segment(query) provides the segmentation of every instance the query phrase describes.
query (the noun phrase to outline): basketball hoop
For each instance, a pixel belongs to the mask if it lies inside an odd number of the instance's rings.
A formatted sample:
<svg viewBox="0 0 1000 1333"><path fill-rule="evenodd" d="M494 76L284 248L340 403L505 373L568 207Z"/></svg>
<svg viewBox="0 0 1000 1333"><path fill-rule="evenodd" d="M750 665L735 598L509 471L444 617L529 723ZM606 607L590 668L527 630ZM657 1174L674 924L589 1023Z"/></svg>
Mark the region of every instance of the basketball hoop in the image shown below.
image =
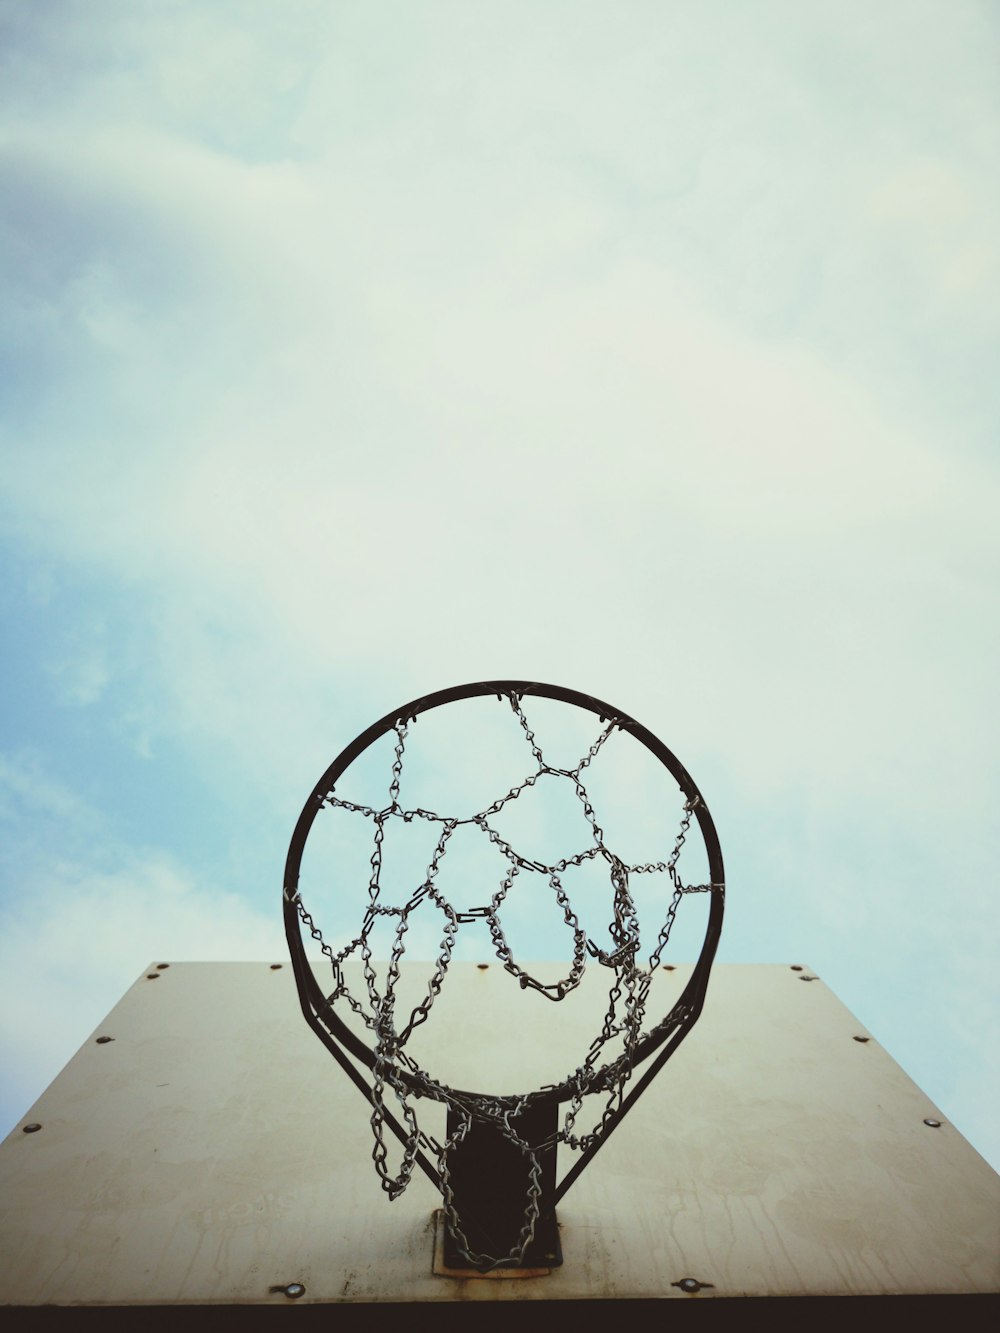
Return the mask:
<svg viewBox="0 0 1000 1333"><path fill-rule="evenodd" d="M701 1011L722 924L725 891L721 849L710 813L691 777L667 747L629 715L587 695L548 685L522 681L486 681L433 693L385 715L342 751L314 788L296 824L287 856L283 897L286 932L302 1009L307 1021L371 1105L375 1167L390 1199L402 1194L418 1166L442 1193L450 1268L541 1268L560 1262L554 1207L693 1026ZM608 1000L603 1022L579 1064L542 1088L518 1094L495 1094L459 1089L423 1070L410 1042L443 990L461 931L476 931L518 986L560 1004L578 990L588 966L608 972ZM439 812L408 796L404 771L422 715L472 699L504 712L488 716L491 737L505 715L528 770L485 802ZM329 943L311 910L302 859L317 820L331 811L367 836L365 898L360 931L345 943ZM664 769L677 798L654 822L656 852L639 859L605 832L589 793L615 739L636 743ZM528 881L550 900L571 944L564 976L543 980L513 946L504 923L514 895ZM683 901L698 895L709 904L699 955L684 990L658 1022L646 1022L647 1002ZM541 788L569 801L579 817L575 842L559 856L540 853L505 826L514 812L527 809ZM440 927L440 941L425 996L406 1013L399 1013L400 967L410 931L429 912ZM528 712L542 702L598 719L572 762L548 760L549 741L538 741ZM386 837L414 824L428 835L426 869L401 885L392 883ZM448 856L460 839L471 840L493 868L468 905L469 883L448 884ZM349 797L351 772L380 749L387 751L382 800L366 802ZM611 922L597 930L572 896L588 875L610 890ZM415 1103L424 1097L446 1105L448 1126L442 1144L420 1129ZM680 867L696 828L704 874L698 883L685 881ZM639 899L648 882L664 886L653 931ZM333 984L322 986L306 951L310 942L319 946ZM385 1128L403 1145L400 1169L389 1169ZM578 1155L560 1182L555 1178L558 1145ZM393 937L387 962L376 960L376 936L387 928ZM579 1129L580 1116L600 1097L600 1111L591 1129ZM357 878L335 866L332 875L345 892ZM484 768L483 749L470 728L466 735ZM616 791L621 804L635 803L637 793ZM361 983L347 979L353 965L360 967Z"/></svg>

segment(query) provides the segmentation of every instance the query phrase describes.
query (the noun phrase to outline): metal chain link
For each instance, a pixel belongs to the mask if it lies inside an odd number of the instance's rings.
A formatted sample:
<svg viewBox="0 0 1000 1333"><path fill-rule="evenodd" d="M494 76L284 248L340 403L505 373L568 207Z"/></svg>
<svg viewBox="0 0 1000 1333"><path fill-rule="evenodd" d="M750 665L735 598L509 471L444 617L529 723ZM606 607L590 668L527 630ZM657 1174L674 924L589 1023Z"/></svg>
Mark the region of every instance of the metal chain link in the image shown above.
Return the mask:
<svg viewBox="0 0 1000 1333"><path fill-rule="evenodd" d="M646 1002L683 895L713 891L718 885L684 885L676 869L698 800L688 801L668 860L627 865L608 847L582 777L620 722L602 718L602 731L573 769L549 766L515 692L507 696L538 769L481 810L464 818L439 814L421 807L402 808L400 797L408 721L397 720L387 806L381 810L327 792L320 804L371 820L374 827L368 888L369 904L359 936L335 952L296 891L291 897L300 919L331 965L334 986L327 1003L343 1001L373 1034L372 1157L383 1188L393 1199L406 1190L420 1146L431 1147L438 1156L441 1191L448 1225L460 1253L478 1268L520 1263L533 1240L541 1208L541 1152L559 1142L583 1151L600 1139L617 1112L633 1070L637 1048L647 1035L642 1030ZM497 957L520 984L559 1002L582 982L588 953L614 973L603 1023L581 1066L565 1079L572 1089L561 1127L550 1143L529 1145L510 1124L537 1093L515 1098L457 1093L421 1069L404 1048L414 1029L425 1022L444 983L461 923L484 919ZM476 1119L490 1123L529 1159L527 1201L521 1233L508 1255L492 1256L472 1252L456 1209L448 1159ZM519 853L489 821L509 803L518 800L543 774L570 781L591 830L592 845L549 865ZM501 924L500 911L521 870L544 874L574 943L568 976L555 983L542 983L516 961ZM459 913L435 884L450 841L458 826L477 826L506 863L506 871L488 906ZM424 880L404 904L381 902L385 830L393 818L410 823L415 818L442 825ZM424 998L414 1006L402 1027L397 1026L396 991L410 918L426 899L445 917L439 950ZM608 928L613 947L604 951L584 932L562 880L563 873L599 856L607 860L613 892L613 916ZM671 881L672 895L646 968L637 965L641 922L628 882L631 874L663 874ZM459 1112L460 1125L441 1146L420 1130L411 1100L425 1096L444 1102ZM402 1163L395 1175L389 1168L385 1132L387 1088L398 1103L405 1125ZM389 960L381 988L370 941L375 921L384 915L398 918ZM588 1133L574 1132L586 1095L596 1092L607 1094L599 1118ZM368 1005L349 991L341 965L355 953L360 957ZM655 1030L660 1031L683 1020L682 1007L677 1005ZM599 1071L598 1061L617 1039L622 1050Z"/></svg>

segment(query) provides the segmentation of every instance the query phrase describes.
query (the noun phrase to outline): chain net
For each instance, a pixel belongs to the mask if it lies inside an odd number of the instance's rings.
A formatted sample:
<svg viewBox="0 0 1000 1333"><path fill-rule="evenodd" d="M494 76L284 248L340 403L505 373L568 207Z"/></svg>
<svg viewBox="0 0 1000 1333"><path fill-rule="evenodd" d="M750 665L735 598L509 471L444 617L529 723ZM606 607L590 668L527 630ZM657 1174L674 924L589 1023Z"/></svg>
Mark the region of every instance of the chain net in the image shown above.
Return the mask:
<svg viewBox="0 0 1000 1333"><path fill-rule="evenodd" d="M419 1148L435 1154L447 1223L462 1256L481 1270L520 1263L534 1237L541 1206L541 1155L559 1143L584 1152L599 1140L619 1109L636 1061L637 1048L651 1035L644 1027L646 1001L684 895L710 893L711 883L685 884L677 866L699 798L684 803L669 857L655 862L627 863L608 845L585 786L585 773L620 723L614 718L602 718L599 733L573 768L559 768L547 762L524 711L520 694L506 695L535 765L524 779L476 813L460 817L402 804L399 798L410 719L397 719L387 805L380 808L350 801L329 790L322 804L371 822L372 830L368 903L359 935L339 950L329 944L297 890L287 896L330 965L333 981L328 1004L346 1004L370 1032L374 1058L372 1097L373 1163L390 1200L407 1189ZM515 1097L463 1092L433 1078L406 1049L410 1036L427 1019L445 981L462 925L484 921L496 956L523 989L531 988L557 1003L579 987L589 958L613 973L603 1022L580 1065L567 1076L568 1094L557 1135L542 1143L525 1142L513 1122L545 1089ZM449 1157L477 1119L493 1126L527 1158L529 1183L522 1230L508 1254L488 1255L471 1249L456 1208L449 1172ZM491 820L545 776L571 783L589 826L591 841L583 850L548 864L526 856L502 836ZM519 874L527 870L545 877L574 943L566 976L555 982L542 982L515 958L502 924L502 909ZM439 887L439 872L457 828L475 825L503 858L503 875L487 907L458 910ZM425 874L405 902L387 902L382 886L385 833L393 821L426 821L437 828L436 844ZM423 901L430 900L444 915L443 935L425 995L402 1022L397 1018L396 991L411 916ZM563 881L567 871L598 858L606 863L613 896L609 949L602 949L584 930ZM641 959L640 922L629 880L639 875L664 877L668 886L664 916L650 954ZM454 1111L452 1131L441 1144L420 1130L413 1102L424 1096L446 1104ZM403 1159L396 1171L389 1166L385 1129L387 1092L401 1111L404 1129ZM386 919L395 921L391 954L381 979L376 969L372 937L377 924ZM601 1115L588 1129L577 1126L587 1095L603 1094ZM365 992L360 996L349 990L343 964L360 960ZM684 1016L675 1008L653 1033ZM613 1058L605 1059L613 1044L620 1048Z"/></svg>

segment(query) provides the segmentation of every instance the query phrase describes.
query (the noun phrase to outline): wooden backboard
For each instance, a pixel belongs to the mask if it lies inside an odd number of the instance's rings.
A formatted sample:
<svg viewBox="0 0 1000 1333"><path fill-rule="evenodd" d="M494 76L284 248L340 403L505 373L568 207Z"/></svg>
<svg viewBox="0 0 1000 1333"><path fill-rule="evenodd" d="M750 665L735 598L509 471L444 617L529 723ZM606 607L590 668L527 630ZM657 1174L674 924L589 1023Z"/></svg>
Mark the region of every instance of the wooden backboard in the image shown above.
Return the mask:
<svg viewBox="0 0 1000 1333"><path fill-rule="evenodd" d="M377 1303L457 1305L624 1300L706 1304L735 1298L954 1295L995 1292L1000 1284L1000 1179L810 970L781 965L717 965L701 1021L558 1207L564 1264L539 1277L508 1280L440 1276L434 1272L435 1216L441 1200L418 1172L403 1197L390 1204L373 1171L368 1106L303 1022L288 964L174 963L148 967L0 1148L0 1302L25 1309L208 1306L250 1313L272 1306L342 1306L339 1317ZM455 963L424 1035L426 1060L437 1058L466 1085L503 1093L536 1087L552 1006L543 1001L530 1020L499 1021L511 982L500 967ZM596 1008L563 1019L559 1041L587 1049ZM664 987L683 986L684 967L665 975Z"/></svg>

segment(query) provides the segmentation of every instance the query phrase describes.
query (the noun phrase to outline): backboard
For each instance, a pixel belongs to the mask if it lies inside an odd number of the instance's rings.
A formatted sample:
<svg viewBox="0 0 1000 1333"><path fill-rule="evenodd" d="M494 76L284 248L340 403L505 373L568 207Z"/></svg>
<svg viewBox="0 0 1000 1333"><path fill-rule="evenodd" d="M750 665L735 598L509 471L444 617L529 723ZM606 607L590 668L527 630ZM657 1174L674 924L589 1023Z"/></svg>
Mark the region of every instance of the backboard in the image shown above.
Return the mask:
<svg viewBox="0 0 1000 1333"><path fill-rule="evenodd" d="M340 1322L377 1304L435 1306L435 1318L474 1300L481 1311L518 1302L519 1321L553 1302L634 1301L733 1308L738 1299L962 1295L995 1292L1000 1284L1000 1179L819 979L805 968L780 965L716 965L699 1029L652 1084L557 1208L563 1264L532 1276L447 1276L435 1254L440 1198L423 1178L390 1204L371 1170L371 1133L365 1101L303 1025L288 964L176 963L150 965L0 1148L0 1303L22 1309L205 1306L245 1322L270 1306L337 1306ZM456 963L425 1036L428 1058L476 1087L519 1087L552 1060L539 1046L550 1013L512 1025L497 1018L511 991L500 966ZM559 1042L589 1039L594 1020L584 1005L563 1019ZM663 988L684 986L685 967L662 969Z"/></svg>

